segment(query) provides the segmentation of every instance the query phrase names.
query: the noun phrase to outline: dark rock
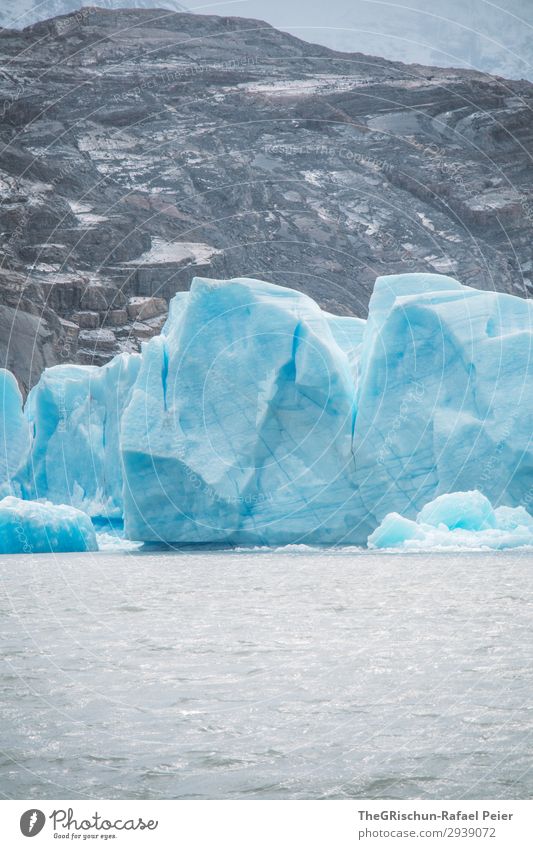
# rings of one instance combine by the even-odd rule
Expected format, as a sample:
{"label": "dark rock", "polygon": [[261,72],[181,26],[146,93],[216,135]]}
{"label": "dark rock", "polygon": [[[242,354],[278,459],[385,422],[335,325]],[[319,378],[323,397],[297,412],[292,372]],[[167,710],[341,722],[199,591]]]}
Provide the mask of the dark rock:
{"label": "dark rock", "polygon": [[[154,15],[152,10],[87,9],[30,27],[23,32],[0,30],[0,52],[9,71],[0,81],[1,136],[0,173],[0,228],[4,258],[0,272],[0,353],[26,389],[55,361],[104,362],[120,350],[138,350],[140,340],[161,329],[169,297],[188,288],[194,275],[218,277],[253,276],[305,291],[331,312],[365,316],[375,277],[392,272],[435,271],[451,273],[467,284],[531,297],[533,260],[532,84],[522,81],[509,81],[467,70],[428,68],[329,50],[246,19],[187,14]],[[135,306],[135,297],[148,298],[142,311]],[[59,318],[80,327],[77,343],[74,330]]]}
{"label": "dark rock", "polygon": [[163,298],[149,297],[134,297],[129,300],[127,307],[127,312],[130,319],[138,319],[142,321],[168,313],[167,303]]}
{"label": "dark rock", "polygon": [[98,312],[92,311],[79,311],[72,316],[73,321],[77,323],[80,329],[95,329],[99,327],[100,323],[100,316]]}
{"label": "dark rock", "polygon": [[[43,369],[60,361],[61,348],[57,344],[59,338],[46,320],[32,314],[6,306],[0,306],[0,366],[14,371],[25,394],[38,379]],[[69,348],[69,359],[75,359],[71,352]]]}
{"label": "dark rock", "polygon": [[95,330],[82,330],[79,334],[79,346],[86,350],[97,351],[114,351],[116,348],[116,338],[113,332],[108,329],[99,328]]}
{"label": "dark rock", "polygon": [[[128,312],[124,309],[112,309],[103,314],[102,319],[102,324],[106,326],[115,327],[121,327],[127,324],[128,318]],[[166,309],[166,302],[165,307]]]}

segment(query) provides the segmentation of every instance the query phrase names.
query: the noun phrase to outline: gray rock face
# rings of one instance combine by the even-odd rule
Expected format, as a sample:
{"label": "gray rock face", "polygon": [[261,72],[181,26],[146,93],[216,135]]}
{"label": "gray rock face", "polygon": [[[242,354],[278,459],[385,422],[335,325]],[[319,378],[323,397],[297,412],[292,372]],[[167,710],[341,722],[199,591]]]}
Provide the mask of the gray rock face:
{"label": "gray rock face", "polygon": [[[0,27],[22,29],[39,21],[61,15],[72,13],[81,21],[88,13],[88,8],[84,5],[82,0],[2,0],[2,7],[0,11]],[[133,4],[137,8],[154,9],[154,0],[100,0],[100,5],[109,9],[130,8]],[[175,0],[166,0],[157,8],[165,8],[175,12],[189,11],[187,7]]]}
{"label": "gray rock face", "polygon": [[138,319],[143,320],[149,319],[163,314],[167,312],[167,305],[165,300],[161,298],[151,297],[134,297],[129,300],[127,307],[127,313],[130,318],[136,320]]}
{"label": "gray rock face", "polygon": [[[532,85],[460,70],[408,66],[358,54],[343,54],[303,42],[255,20],[140,10],[85,9],[83,13],[48,20],[23,31],[0,30],[0,138],[0,235],[3,255],[0,271],[0,364],[14,369],[24,390],[33,384],[44,366],[60,361],[105,362],[119,350],[134,350],[163,323],[165,303],[176,291],[187,289],[194,274],[215,277],[254,276],[305,291],[332,313],[364,315],[376,275],[394,272],[427,271],[451,273],[467,284],[527,296],[533,290]],[[137,312],[131,306],[141,297],[153,306]]]}

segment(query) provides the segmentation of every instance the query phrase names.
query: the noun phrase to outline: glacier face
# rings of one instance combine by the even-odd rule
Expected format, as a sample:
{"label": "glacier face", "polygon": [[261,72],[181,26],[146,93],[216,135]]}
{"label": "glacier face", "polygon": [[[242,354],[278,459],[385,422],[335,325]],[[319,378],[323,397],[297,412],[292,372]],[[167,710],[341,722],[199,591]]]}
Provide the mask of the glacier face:
{"label": "glacier face", "polygon": [[15,377],[8,371],[0,368],[0,403],[2,412],[0,422],[0,498],[12,494],[19,494],[19,488],[14,481],[15,476],[19,466],[23,463],[29,449],[30,441],[28,424],[23,414],[22,396]]}
{"label": "glacier face", "polygon": [[[533,422],[532,303],[509,295],[476,291],[442,275],[410,274],[377,279],[367,320],[329,315],[304,294],[252,279],[217,281],[195,278],[190,291],[176,294],[161,335],[144,344],[142,355],[121,355],[103,368],[65,365],[47,369],[29,397],[22,417],[19,393],[11,375],[4,373],[4,492],[79,507],[91,516],[124,517],[126,537],[133,540],[189,544],[283,545],[287,543],[364,544],[376,528],[390,546],[421,539],[427,526],[444,533],[435,517],[443,504],[438,497],[454,494],[458,524],[445,533],[498,532],[514,546],[533,504]],[[488,527],[472,527],[486,511]],[[28,461],[12,476],[25,453]]]}
{"label": "glacier face", "polygon": [[52,552],[97,551],[96,535],[90,519],[86,514],[69,506],[27,501],[8,495],[0,501],[0,554],[20,553],[29,554],[48,553]]}
{"label": "glacier face", "polygon": [[357,487],[361,499],[359,509],[370,534],[388,513],[397,512],[412,520],[425,504],[441,494],[473,490],[481,491],[494,505],[529,506],[533,499],[533,446],[531,441],[533,402],[533,368],[532,363],[533,317],[532,302],[504,294],[482,292],[462,285],[450,278],[425,274],[378,278],[370,305],[369,318],[363,342],[357,418],[354,437]]}
{"label": "glacier face", "polygon": [[206,542],[271,545],[297,541],[330,544],[350,539],[356,519],[351,506],[355,494],[353,446],[357,352],[362,340],[364,321],[327,315],[306,295],[256,280],[213,281],[196,278],[188,295],[179,295],[173,303],[163,334],[144,346],[141,370],[122,421],[122,453],[125,472],[124,502],[125,532],[130,539],[193,543]]}
{"label": "glacier face", "polygon": [[527,506],[533,501],[531,419],[533,370],[531,365],[532,303],[511,296],[477,291],[441,275],[412,274],[377,279],[367,322],[328,316],[304,295],[250,279],[221,282],[195,280],[189,294],[180,294],[173,304],[162,336],[148,344],[130,405],[123,418],[122,448],[127,477],[125,497],[126,532],[130,538],[182,542],[363,544],[387,514],[396,511],[409,520],[440,494],[477,490],[496,505]]}
{"label": "glacier face", "polygon": [[123,513],[122,498],[122,473],[119,442],[120,418],[130,396],[140,365],[140,355],[120,354],[103,367],[65,364],[46,369],[37,385],[29,393],[25,411],[32,435],[31,447],[28,460],[18,476],[25,497],[31,499],[47,499],[56,504],[68,504],[80,509],[94,517],[121,518]]}

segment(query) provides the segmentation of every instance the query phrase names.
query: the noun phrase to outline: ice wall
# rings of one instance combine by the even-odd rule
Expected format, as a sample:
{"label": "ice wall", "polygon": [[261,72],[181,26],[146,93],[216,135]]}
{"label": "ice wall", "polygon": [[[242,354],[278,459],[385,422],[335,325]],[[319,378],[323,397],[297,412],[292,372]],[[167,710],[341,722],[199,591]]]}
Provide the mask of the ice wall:
{"label": "ice wall", "polygon": [[126,531],[131,538],[177,542],[215,542],[277,544],[292,542],[363,543],[386,515],[394,511],[411,520],[427,502],[446,492],[478,490],[496,506],[528,506],[533,499],[531,427],[533,400],[533,371],[531,366],[532,308],[528,301],[506,295],[476,291],[442,275],[412,274],[377,279],[367,323],[328,316],[304,295],[257,281],[194,281],[190,295],[182,294],[173,303],[164,334],[145,348],[140,376],[123,422],[122,443],[128,490],[125,499]]}
{"label": "ice wall", "polygon": [[25,410],[32,434],[32,442],[28,462],[19,476],[25,497],[30,499],[45,498],[56,504],[69,504],[82,510],[94,517],[120,518],[123,512],[122,499],[122,471],[119,443],[119,425],[123,410],[130,396],[140,365],[140,355],[121,354],[104,366],[58,365],[45,370],[39,382],[30,392]]}
{"label": "ice wall", "polygon": [[379,278],[375,284],[363,345],[355,440],[356,485],[360,496],[358,511],[370,534],[387,513],[394,511],[412,519],[427,502],[444,493],[479,489],[494,505],[527,506],[533,502],[533,450],[532,439],[533,403],[533,310],[531,302],[505,294],[482,292],[462,285],[450,278],[437,275],[414,274]]}
{"label": "ice wall", "polygon": [[[121,355],[102,368],[68,365],[47,369],[29,397],[24,413],[31,428],[30,458],[10,486],[21,486],[25,497],[75,505],[93,516],[124,517],[126,534],[132,540],[170,542],[275,545],[297,542],[316,544],[363,544],[389,514],[398,514],[393,533],[407,532],[424,506],[445,494],[476,491],[497,509],[524,508],[530,512],[533,504],[533,379],[532,354],[533,309],[529,301],[507,295],[476,291],[442,275],[415,274],[378,278],[367,321],[328,315],[306,295],[256,280],[213,281],[195,278],[189,292],[174,296],[162,335],[144,344],[142,355]],[[27,446],[18,390],[12,376],[3,373],[3,485],[9,489],[9,481]]]}
{"label": "ice wall", "polygon": [[0,407],[1,411],[0,422],[0,498],[10,494],[16,494],[20,489],[12,482],[18,468],[25,461],[29,446],[29,432],[28,425],[23,415],[22,398],[16,379],[12,373],[4,369],[0,369]]}
{"label": "ice wall", "polygon": [[279,544],[296,541],[328,544],[350,540],[355,519],[352,508],[355,473],[352,438],[355,418],[356,360],[364,326],[362,320],[329,316],[304,294],[255,280],[212,281],[196,278],[188,296],[180,295],[173,303],[163,335],[145,344],[140,374],[122,421],[122,452],[126,476],[124,494],[126,534],[131,539],[192,543]]}

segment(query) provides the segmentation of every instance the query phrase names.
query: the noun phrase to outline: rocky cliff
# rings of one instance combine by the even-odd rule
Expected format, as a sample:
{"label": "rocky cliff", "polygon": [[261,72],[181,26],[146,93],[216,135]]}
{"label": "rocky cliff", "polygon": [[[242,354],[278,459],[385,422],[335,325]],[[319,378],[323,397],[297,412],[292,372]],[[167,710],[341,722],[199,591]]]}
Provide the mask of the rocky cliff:
{"label": "rocky cliff", "polygon": [[0,29],[0,224],[2,256],[0,274],[0,365],[14,370],[24,391],[35,383],[44,365],[68,361],[104,363],[120,350],[138,350],[141,341],[160,331],[170,295],[188,288],[194,273],[211,277],[253,276],[306,291],[330,312],[364,316],[375,277],[389,272],[432,271],[451,273],[468,285],[526,296],[533,291],[533,247],[532,124],[533,85],[466,71],[404,65],[358,54],[343,54],[298,40],[259,21],[148,10],[107,10],[90,8],[18,31]]}

